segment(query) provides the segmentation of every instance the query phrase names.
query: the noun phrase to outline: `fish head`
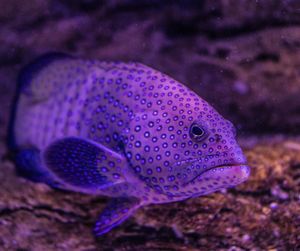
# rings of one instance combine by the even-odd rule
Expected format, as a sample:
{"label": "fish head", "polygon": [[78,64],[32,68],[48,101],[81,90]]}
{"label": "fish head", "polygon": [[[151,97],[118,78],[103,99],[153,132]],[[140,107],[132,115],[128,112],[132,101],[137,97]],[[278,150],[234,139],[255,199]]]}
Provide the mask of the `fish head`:
{"label": "fish head", "polygon": [[246,159],[241,149],[236,140],[236,132],[232,123],[225,119],[212,107],[204,100],[192,94],[192,98],[181,99],[181,102],[171,102],[165,100],[165,106],[162,102],[152,110],[138,113],[132,121],[128,133],[126,148],[126,155],[132,169],[138,177],[157,192],[182,199],[207,194],[220,189],[236,185],[246,180],[250,173],[250,169],[247,164]]}

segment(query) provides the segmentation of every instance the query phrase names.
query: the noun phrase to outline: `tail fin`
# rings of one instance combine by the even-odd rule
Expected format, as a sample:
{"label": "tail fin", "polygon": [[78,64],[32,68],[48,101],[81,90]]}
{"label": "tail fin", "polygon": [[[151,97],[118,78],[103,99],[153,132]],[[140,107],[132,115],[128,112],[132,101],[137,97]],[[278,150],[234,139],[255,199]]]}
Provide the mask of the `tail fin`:
{"label": "tail fin", "polygon": [[59,60],[69,58],[73,58],[67,54],[59,52],[49,52],[39,57],[31,62],[21,69],[20,73],[19,74],[17,82],[18,82],[18,92],[22,92],[22,91],[26,92],[27,87],[35,76],[44,68],[46,67],[53,62]]}
{"label": "tail fin", "polygon": [[13,98],[10,117],[8,128],[7,141],[8,148],[12,151],[15,151],[17,147],[15,141],[14,133],[13,131],[17,107],[18,102],[20,93],[24,93],[29,92],[30,89],[28,87],[33,78],[45,67],[46,67],[53,62],[60,59],[73,58],[65,53],[55,52],[50,52],[41,56],[34,60],[30,63],[25,66],[20,70],[17,80],[17,86],[14,98]]}

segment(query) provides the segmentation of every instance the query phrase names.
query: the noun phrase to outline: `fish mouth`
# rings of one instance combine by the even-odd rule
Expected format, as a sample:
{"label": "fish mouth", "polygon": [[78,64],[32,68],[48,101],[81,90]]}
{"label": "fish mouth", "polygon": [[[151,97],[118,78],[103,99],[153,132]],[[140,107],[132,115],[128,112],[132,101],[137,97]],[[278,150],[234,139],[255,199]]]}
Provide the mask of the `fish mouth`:
{"label": "fish mouth", "polygon": [[225,177],[228,179],[235,179],[237,184],[247,180],[250,174],[250,168],[246,162],[232,162],[234,163],[230,163],[222,164],[210,167],[204,170],[199,174],[194,177],[183,185],[187,185],[194,182],[198,179],[207,178],[213,179],[216,178]]}

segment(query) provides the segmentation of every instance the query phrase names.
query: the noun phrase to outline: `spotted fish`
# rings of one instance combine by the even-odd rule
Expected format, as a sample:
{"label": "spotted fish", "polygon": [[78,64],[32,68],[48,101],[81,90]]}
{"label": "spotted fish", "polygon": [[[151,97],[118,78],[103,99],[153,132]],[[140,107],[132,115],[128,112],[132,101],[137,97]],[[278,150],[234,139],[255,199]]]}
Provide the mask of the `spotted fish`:
{"label": "spotted fish", "polygon": [[109,62],[94,60],[87,60],[57,53],[53,53],[42,56],[24,68],[20,73],[17,100],[14,111],[12,128],[10,137],[11,143],[17,151],[16,160],[19,172],[32,180],[46,183],[53,187],[86,193],[108,196],[112,198],[110,202],[100,215],[94,230],[96,235],[104,234],[125,220],[140,207],[146,205],[173,202],[199,196],[239,184],[248,178],[250,170],[242,151],[235,139],[236,133],[233,125],[222,117],[214,108],[187,87],[163,73],[140,63]]}

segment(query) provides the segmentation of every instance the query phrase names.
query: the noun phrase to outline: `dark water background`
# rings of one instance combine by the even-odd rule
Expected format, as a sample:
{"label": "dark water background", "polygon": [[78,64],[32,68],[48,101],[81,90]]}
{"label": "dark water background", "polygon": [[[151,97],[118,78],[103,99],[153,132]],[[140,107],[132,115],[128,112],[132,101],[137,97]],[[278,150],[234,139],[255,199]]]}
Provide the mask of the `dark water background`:
{"label": "dark water background", "polygon": [[[56,0],[48,1],[36,0],[26,1],[16,0],[6,1],[0,0],[0,153],[2,157],[0,195],[0,246],[2,250],[300,250],[300,201],[299,192],[300,162],[299,158],[300,144],[297,140],[300,132],[300,2],[296,0],[274,1],[239,1],[227,0],[205,1],[187,0],[171,1],[147,0],[142,1],[124,0]],[[166,73],[187,85],[210,103],[223,115],[236,125],[243,145],[248,146],[247,154],[254,169],[252,179],[244,186],[227,194],[219,194],[199,200],[146,209],[140,213],[123,228],[98,241],[91,236],[90,229],[104,199],[56,192],[45,187],[27,182],[15,176],[12,162],[6,158],[7,150],[4,143],[12,98],[15,90],[17,73],[22,66],[37,56],[47,51],[60,51],[87,58],[139,61]]]}

